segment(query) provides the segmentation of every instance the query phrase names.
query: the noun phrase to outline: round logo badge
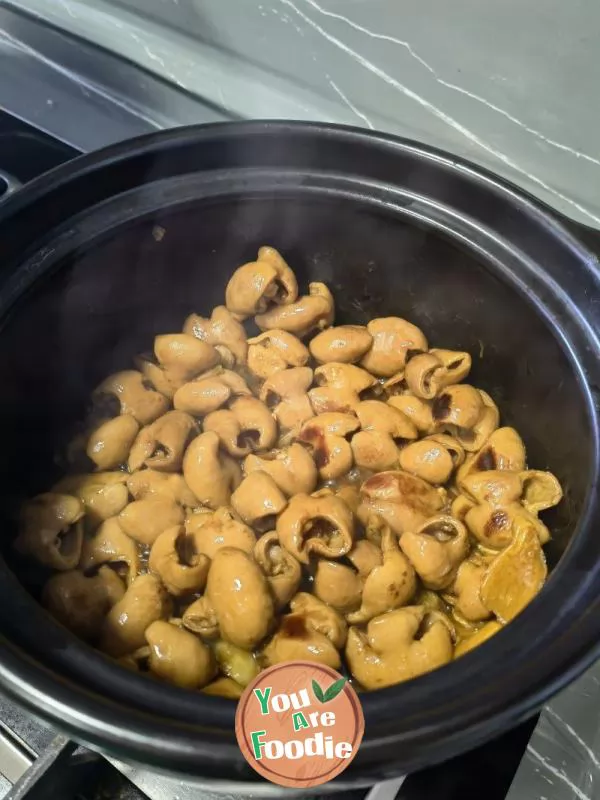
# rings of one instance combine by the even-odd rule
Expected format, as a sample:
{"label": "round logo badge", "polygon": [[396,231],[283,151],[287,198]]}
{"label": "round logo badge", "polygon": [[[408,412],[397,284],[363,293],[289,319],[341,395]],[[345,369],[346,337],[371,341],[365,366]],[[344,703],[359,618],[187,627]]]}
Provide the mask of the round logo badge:
{"label": "round logo badge", "polygon": [[238,703],[236,715],[236,737],[241,750],[248,763],[262,776],[272,782],[286,787],[301,788],[316,786],[330,781],[346,769],[357,753],[364,731],[364,719],[359,699],[354,689],[341,675],[331,668],[314,662],[296,661],[276,665],[260,673],[254,681],[248,685]]}

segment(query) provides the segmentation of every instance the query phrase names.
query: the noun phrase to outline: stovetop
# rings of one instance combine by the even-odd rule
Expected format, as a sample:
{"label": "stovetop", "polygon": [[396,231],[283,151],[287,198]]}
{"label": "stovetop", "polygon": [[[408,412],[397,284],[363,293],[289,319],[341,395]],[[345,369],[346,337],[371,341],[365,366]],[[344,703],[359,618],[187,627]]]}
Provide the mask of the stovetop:
{"label": "stovetop", "polygon": [[[0,696],[0,800],[194,800],[223,800],[224,795],[202,789],[173,778],[169,778],[110,760],[77,744],[24,711],[6,697]],[[370,789],[343,792],[344,800],[461,800],[484,797],[488,800],[504,800],[537,721],[537,717],[501,737],[461,757],[402,779],[383,782]],[[251,795],[238,795],[227,792],[228,800],[240,800]],[[318,800],[319,795],[311,795],[312,800]]]}

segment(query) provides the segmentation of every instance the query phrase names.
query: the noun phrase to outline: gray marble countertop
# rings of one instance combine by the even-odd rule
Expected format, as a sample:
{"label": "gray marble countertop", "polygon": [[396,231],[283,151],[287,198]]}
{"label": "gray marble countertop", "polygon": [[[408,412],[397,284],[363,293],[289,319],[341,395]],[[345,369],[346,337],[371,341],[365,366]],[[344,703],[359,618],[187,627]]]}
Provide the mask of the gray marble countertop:
{"label": "gray marble countertop", "polygon": [[358,125],[408,136],[465,156],[505,176],[576,219],[600,227],[600,159],[597,36],[600,25],[600,6],[592,0],[504,0],[500,4],[473,0],[329,0],[27,0],[4,0],[122,55],[235,117],[321,119]]}
{"label": "gray marble countertop", "polygon": [[[146,73],[115,60],[107,72],[107,54],[92,52],[49,31],[43,35],[0,13],[0,65],[11,81],[0,82],[0,104],[20,104],[18,114],[86,151],[123,137],[178,124],[250,117],[318,119],[356,124],[409,136],[463,155],[509,178],[573,218],[600,228],[600,102],[597,98],[600,69],[596,44],[600,21],[600,7],[591,0],[572,0],[567,5],[554,0],[509,0],[493,5],[476,0],[462,0],[458,5],[439,0],[337,0],[181,0],[0,0],[0,8],[22,7],[57,26],[142,65]],[[507,800],[593,800],[600,796],[600,662],[545,707]],[[31,102],[29,62],[43,64],[47,72],[39,102]],[[85,107],[78,126],[67,129],[64,117],[71,91]]]}
{"label": "gray marble countertop", "polygon": [[600,795],[600,664],[597,663],[578,680],[557,696],[544,708],[506,800],[596,800]]}

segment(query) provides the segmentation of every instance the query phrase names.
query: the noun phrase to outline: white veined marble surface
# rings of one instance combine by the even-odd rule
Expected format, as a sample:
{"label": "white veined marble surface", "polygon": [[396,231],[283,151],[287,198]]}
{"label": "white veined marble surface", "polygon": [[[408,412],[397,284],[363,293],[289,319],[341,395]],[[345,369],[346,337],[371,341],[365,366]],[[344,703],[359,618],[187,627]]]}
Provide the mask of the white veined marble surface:
{"label": "white veined marble surface", "polygon": [[494,3],[479,0],[268,0],[12,0],[12,5],[29,10],[62,27],[125,56],[239,117],[320,119],[360,125],[412,137],[469,158],[509,178],[563,212],[590,225],[600,228],[600,60],[597,55],[600,7],[594,0],[510,0]]}
{"label": "white veined marble surface", "polygon": [[600,662],[567,689],[553,699],[543,711],[506,800],[597,800],[600,796]]}

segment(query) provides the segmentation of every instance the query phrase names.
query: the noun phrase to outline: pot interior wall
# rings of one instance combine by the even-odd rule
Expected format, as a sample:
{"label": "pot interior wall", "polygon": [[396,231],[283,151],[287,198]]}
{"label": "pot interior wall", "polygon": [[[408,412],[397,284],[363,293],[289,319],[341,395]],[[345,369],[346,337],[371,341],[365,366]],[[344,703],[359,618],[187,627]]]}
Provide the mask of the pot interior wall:
{"label": "pot interior wall", "polygon": [[[433,345],[470,351],[474,361],[471,382],[489,392],[500,406],[503,424],[514,425],[524,436],[531,466],[554,471],[565,488],[565,499],[550,521],[554,536],[550,560],[556,561],[567,544],[583,503],[590,458],[588,417],[573,368],[556,335],[536,312],[533,302],[496,278],[492,268],[433,232],[399,221],[398,217],[337,199],[313,201],[256,198],[175,208],[124,225],[71,256],[20,300],[0,334],[0,408],[4,431],[1,476],[5,530],[3,546],[6,553],[13,510],[23,497],[47,489],[62,470],[55,453],[62,451],[76,421],[83,418],[91,389],[104,377],[117,369],[130,368],[135,354],[151,350],[154,334],[180,330],[185,316],[192,311],[206,313],[223,301],[225,285],[234,267],[255,257],[258,246],[268,243],[282,250],[305,289],[309,280],[324,280],[335,294],[338,322],[365,323],[375,316],[400,315],[420,325]],[[35,576],[18,565],[26,583],[36,583]]]}

